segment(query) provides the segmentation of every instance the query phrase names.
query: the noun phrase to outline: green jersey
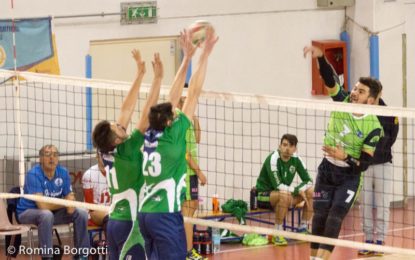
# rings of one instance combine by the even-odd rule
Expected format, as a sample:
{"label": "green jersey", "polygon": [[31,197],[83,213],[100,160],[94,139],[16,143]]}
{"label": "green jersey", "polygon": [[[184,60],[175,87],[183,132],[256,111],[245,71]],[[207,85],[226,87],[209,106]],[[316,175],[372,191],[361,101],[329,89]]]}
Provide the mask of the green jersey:
{"label": "green jersey", "polygon": [[[294,196],[298,195],[298,192],[308,189],[312,184],[312,180],[307,171],[305,166],[300,157],[295,154],[287,161],[283,161],[280,157],[279,151],[278,150],[271,153],[266,159],[264,163],[259,176],[257,180],[256,186],[257,192],[263,192],[275,190],[280,191],[286,191],[291,192]],[[302,182],[297,186],[293,187],[291,185],[297,172]]]}
{"label": "green jersey", "polygon": [[[329,121],[324,140],[324,145],[334,147],[339,144],[344,148],[345,152],[354,158],[360,158],[361,151],[364,150],[371,152],[375,152],[376,145],[382,135],[383,129],[376,115],[368,115],[356,116],[351,113],[334,111],[331,112]],[[344,95],[341,91],[340,86],[337,85],[338,91],[332,98],[336,101],[340,101],[336,96]],[[346,96],[342,102],[349,102],[350,96]]]}
{"label": "green jersey", "polygon": [[186,158],[186,142],[185,138],[186,132],[191,123],[187,117],[180,111],[170,127],[166,127],[163,132],[152,129],[146,130],[143,154],[144,158],[143,165],[143,174],[145,179],[145,183],[140,192],[140,200],[139,211],[149,213],[158,213],[179,212],[185,195],[186,187],[185,181],[187,163]]}
{"label": "green jersey", "polygon": [[144,179],[142,175],[142,156],[140,149],[144,141],[144,137],[138,130],[134,130],[129,138],[117,146],[114,152],[114,167],[111,168],[107,177],[107,181],[112,199],[112,202],[110,214],[110,219],[121,220],[135,220],[131,215],[135,215],[138,207],[138,194],[144,182]]}
{"label": "green jersey", "polygon": [[[197,165],[198,163],[198,152],[196,138],[195,130],[193,121],[190,125],[186,132],[186,138],[185,136],[186,142],[186,153],[191,155],[191,156],[193,160]],[[194,170],[187,163],[187,169],[186,173],[187,173],[186,180],[186,184],[189,188],[188,182],[189,184],[189,176],[195,175],[196,174]],[[176,108],[176,113],[178,116],[181,112],[182,113],[180,109]]]}
{"label": "green jersey", "polygon": [[[120,259],[124,259],[124,257],[130,248],[137,244],[144,245],[144,240],[140,232],[137,217],[139,200],[138,199],[139,192],[144,183],[144,179],[142,175],[142,162],[143,160],[140,148],[143,144],[144,140],[144,136],[136,128],[127,140],[117,146],[113,155],[113,165],[107,175],[107,181],[112,201],[109,216],[110,220],[127,221],[132,221],[133,225],[130,233],[129,233],[121,251]],[[110,158],[104,158],[109,155],[104,155],[103,160],[108,162]]]}

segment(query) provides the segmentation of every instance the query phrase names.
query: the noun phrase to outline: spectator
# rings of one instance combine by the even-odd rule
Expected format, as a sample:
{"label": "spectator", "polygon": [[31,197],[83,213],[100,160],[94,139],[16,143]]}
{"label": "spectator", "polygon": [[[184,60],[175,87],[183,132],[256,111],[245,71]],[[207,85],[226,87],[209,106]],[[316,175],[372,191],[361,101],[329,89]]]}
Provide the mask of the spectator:
{"label": "spectator", "polygon": [[[48,260],[53,259],[53,247],[52,243],[53,225],[74,222],[74,244],[76,248],[85,248],[89,249],[90,245],[89,242],[87,229],[88,215],[86,211],[78,208],[70,207],[25,199],[21,198],[17,205],[17,215],[19,223],[37,225],[38,229],[39,246],[42,250],[42,260]],[[67,169],[59,165],[59,153],[57,147],[50,144],[42,147],[39,152],[40,159],[40,163],[34,166],[28,173],[25,180],[24,189],[24,193],[55,198],[62,198],[68,200],[76,200],[72,190],[70,177]],[[76,255],[74,259],[87,259],[86,256]]]}

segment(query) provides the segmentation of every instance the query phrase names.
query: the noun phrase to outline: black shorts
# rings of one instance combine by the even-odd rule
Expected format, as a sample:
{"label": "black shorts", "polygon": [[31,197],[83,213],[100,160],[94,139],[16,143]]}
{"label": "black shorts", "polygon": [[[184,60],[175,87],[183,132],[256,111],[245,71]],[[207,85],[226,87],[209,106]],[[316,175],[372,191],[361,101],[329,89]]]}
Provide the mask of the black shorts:
{"label": "black shorts", "polygon": [[198,200],[198,176],[196,175],[189,175],[191,176],[186,176],[186,185],[187,187],[186,192],[186,196],[185,200],[189,201],[190,200]]}
{"label": "black shorts", "polygon": [[361,174],[353,174],[350,167],[340,167],[332,164],[325,157],[319,166],[314,189],[314,197],[313,206],[314,210],[328,210],[333,207],[339,207],[348,210],[351,208],[359,193],[362,181],[361,180]]}
{"label": "black shorts", "polygon": [[257,197],[257,202],[258,208],[263,209],[272,209],[272,207],[270,203],[270,195],[271,191],[267,191],[265,192],[258,192]]}

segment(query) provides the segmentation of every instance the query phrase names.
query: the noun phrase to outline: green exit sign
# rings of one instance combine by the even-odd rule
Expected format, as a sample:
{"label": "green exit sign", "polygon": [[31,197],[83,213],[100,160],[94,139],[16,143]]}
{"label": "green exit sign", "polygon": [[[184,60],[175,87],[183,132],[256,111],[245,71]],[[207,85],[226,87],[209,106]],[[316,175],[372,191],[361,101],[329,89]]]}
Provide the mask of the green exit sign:
{"label": "green exit sign", "polygon": [[148,1],[146,2],[135,2],[121,3],[121,24],[130,24],[151,23],[157,23],[157,1]]}
{"label": "green exit sign", "polygon": [[141,19],[152,18],[157,16],[157,8],[152,6],[144,6],[142,7],[129,7],[127,13],[127,19],[132,20],[137,19]]}

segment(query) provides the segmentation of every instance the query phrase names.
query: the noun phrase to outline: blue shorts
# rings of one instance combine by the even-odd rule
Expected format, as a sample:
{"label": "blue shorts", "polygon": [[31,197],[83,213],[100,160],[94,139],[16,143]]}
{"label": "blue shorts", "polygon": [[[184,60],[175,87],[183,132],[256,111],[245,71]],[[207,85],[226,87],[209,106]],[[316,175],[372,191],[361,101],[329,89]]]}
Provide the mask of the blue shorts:
{"label": "blue shorts", "polygon": [[183,217],[180,211],[175,213],[138,213],[140,229],[145,241],[145,248],[148,259],[151,260],[161,259],[166,260],[185,260],[187,252],[186,238],[185,234]]}
{"label": "blue shorts", "polygon": [[[146,259],[145,252],[143,245],[143,239],[141,235],[137,223],[134,230],[132,230],[133,225],[133,221],[125,221],[109,219],[107,226],[107,237],[109,260],[118,260],[122,254],[123,248],[125,246],[131,248],[123,250],[127,250],[123,260],[139,260]],[[130,243],[125,243],[128,237]]]}

